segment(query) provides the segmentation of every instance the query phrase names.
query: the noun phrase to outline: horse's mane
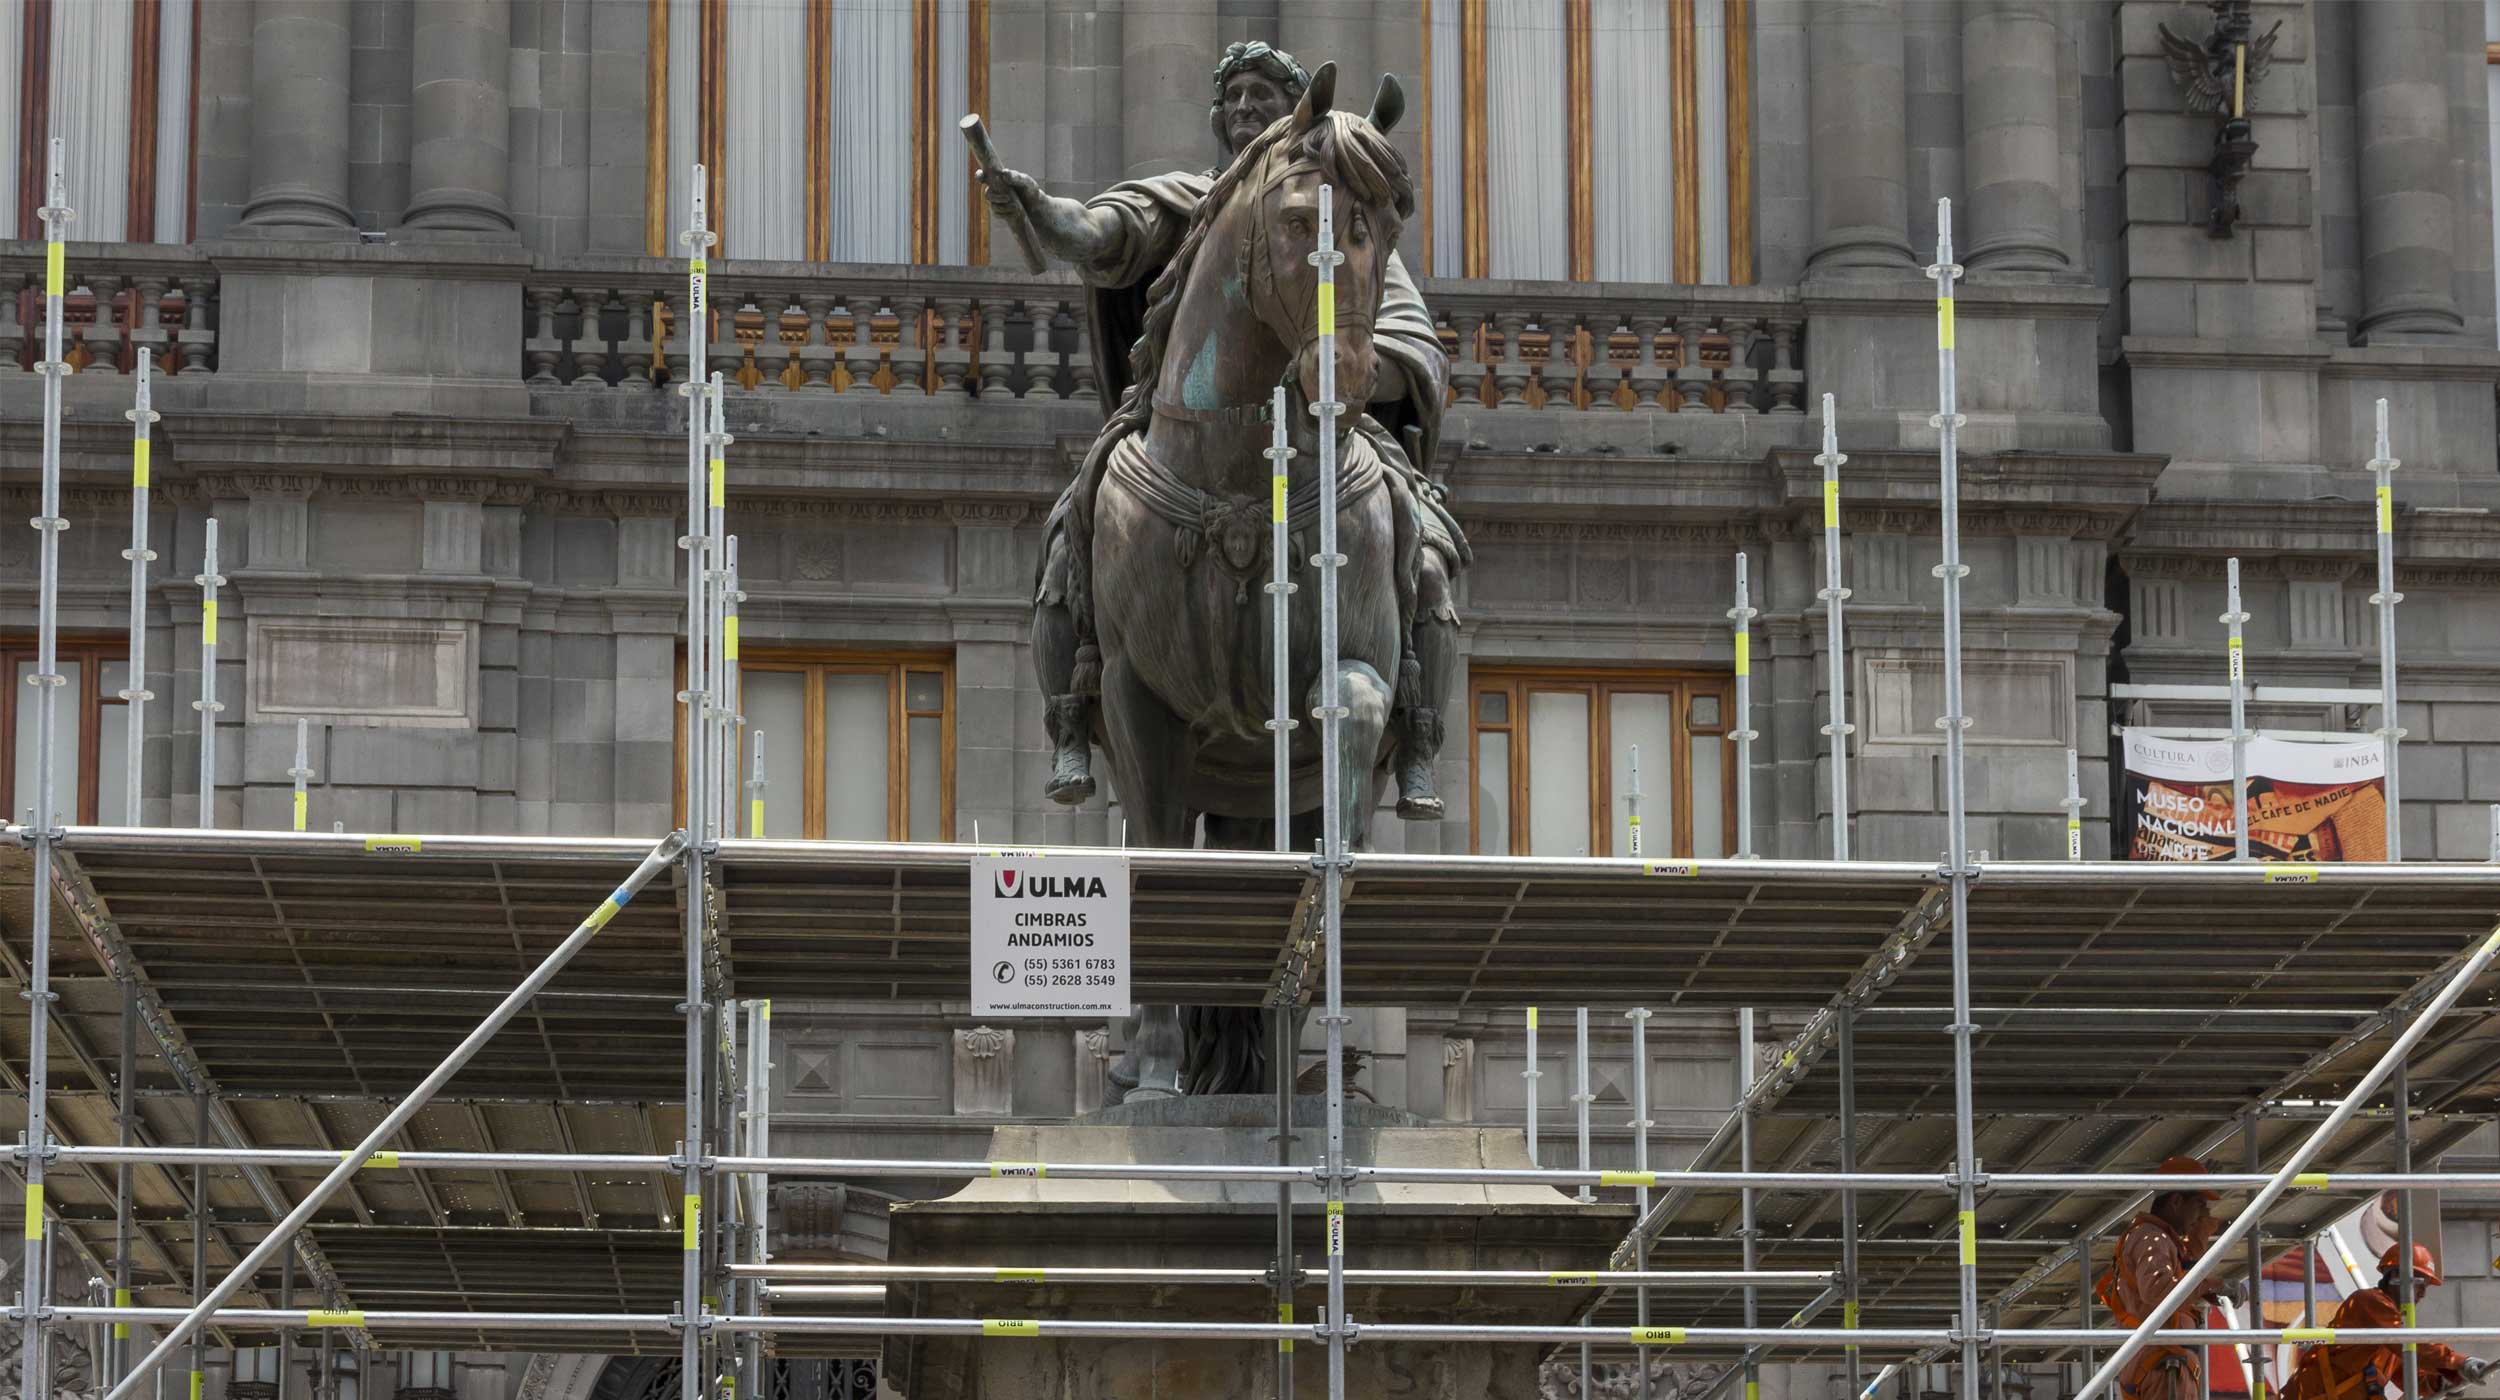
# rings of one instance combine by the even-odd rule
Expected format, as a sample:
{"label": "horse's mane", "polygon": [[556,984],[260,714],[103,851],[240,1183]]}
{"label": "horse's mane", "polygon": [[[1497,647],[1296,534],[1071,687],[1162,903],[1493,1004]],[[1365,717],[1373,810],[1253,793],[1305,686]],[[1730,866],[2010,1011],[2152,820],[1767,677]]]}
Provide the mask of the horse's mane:
{"label": "horse's mane", "polygon": [[1107,439],[1142,429],[1151,416],[1152,393],[1179,303],[1209,230],[1237,192],[1280,146],[1292,145],[1296,163],[1307,161],[1328,173],[1355,203],[1393,206],[1401,219],[1412,216],[1415,189],[1402,155],[1370,121],[1350,113],[1329,110],[1305,133],[1294,132],[1299,111],[1279,120],[1248,144],[1216,179],[1196,208],[1174,256],[1149,289],[1149,302],[1138,339],[1131,351],[1132,383],[1106,429]]}

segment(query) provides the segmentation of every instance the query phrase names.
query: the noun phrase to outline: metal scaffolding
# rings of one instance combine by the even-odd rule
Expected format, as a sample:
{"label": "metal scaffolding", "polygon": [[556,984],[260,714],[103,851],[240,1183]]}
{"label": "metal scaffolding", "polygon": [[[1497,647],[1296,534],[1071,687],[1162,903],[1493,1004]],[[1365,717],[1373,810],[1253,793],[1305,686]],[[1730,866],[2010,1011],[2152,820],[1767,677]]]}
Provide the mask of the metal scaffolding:
{"label": "metal scaffolding", "polygon": [[[2237,1037],[2263,1042],[2255,1102],[2193,1103],[2227,1127],[2182,1146],[2212,1152],[2236,1134],[2247,1170],[2207,1179],[2249,1202],[2153,1318],[2165,1320],[2244,1239],[2253,1279],[2270,1214],[2305,1212],[2280,1239],[2314,1237],[2318,1211],[2385,1189],[2500,1185],[2500,1172],[2438,1173],[2411,1169],[2455,1137],[2418,1144],[2407,1061],[2454,1053],[2500,947],[2485,868],[2116,867],[2079,864],[2081,798],[2070,754],[2066,862],[1984,862],[1967,843],[1951,209],[1940,204],[1935,261],[1947,844],[1938,863],[1850,861],[1835,408],[1824,399],[1822,470],[1834,860],[1753,859],[1749,579],[1735,557],[1738,860],[1627,860],[1364,855],[1353,891],[1338,655],[1334,249],[1331,192],[1320,190],[1316,490],[1321,786],[1317,855],[1289,850],[1291,734],[1284,661],[1294,587],[1285,555],[1288,468],[1295,457],[1278,393],[1271,521],[1277,806],[1274,852],[1134,852],[1141,996],[1260,1005],[1269,1011],[1277,1092],[1277,1161],[1231,1165],[775,1156],[767,1131],[773,1079],[770,1002],[746,994],[833,973],[895,1000],[960,990],[966,972],[958,912],[973,852],[964,847],[761,840],[760,733],[746,735],[750,840],[735,839],[743,723],[738,706],[735,541],[727,534],[726,384],[710,369],[703,170],[693,181],[681,384],[687,412],[685,829],[651,846],[633,841],[306,833],[309,750],[298,731],[293,832],[215,832],[215,521],[209,521],[202,587],[199,832],[68,826],[54,803],[63,227],[69,218],[55,143],[48,201],[35,810],[11,835],[33,863],[25,1183],[25,1400],[49,1394],[47,1335],[61,1325],[110,1326],[109,1400],[123,1400],[202,1330],[516,1345],[670,1346],[690,1400],[724,1373],[753,1390],[766,1338],[1199,1339],[1274,1348],[1281,1397],[1296,1341],[1326,1348],[1329,1400],[1343,1400],[1350,1347],[1386,1343],[1508,1343],[1643,1358],[1668,1346],[1731,1359],[1754,1400],[1756,1366],[1772,1356],[1844,1357],[1853,1388],[1870,1394],[1898,1369],[1952,1355],[1963,1400],[1977,1400],[1982,1357],[2088,1355],[2087,1400],[2146,1342],[2274,1343],[2318,1339],[2314,1313],[2293,1329],[2127,1330],[2094,1327],[2088,1287],[2069,1310],[2079,1325],[2008,1327],[2002,1319],[2028,1293],[2068,1267],[2088,1279],[2092,1244],[2169,1179],[2128,1166],[2173,1144],[2115,1132],[2089,1170],[1981,1172],[1978,1040],[2146,1026],[2180,1040],[2175,1056]],[[350,1145],[248,1146],[233,1085],[218,1089],[176,1022],[208,979],[149,977],[124,939],[124,925],[247,928],[280,914],[281,887],[336,890],[389,910],[392,933],[451,949],[452,972],[394,985],[344,953],[305,953],[301,975],[316,994],[399,1000],[423,993],[464,1030]],[[1275,1253],[1268,1268],[777,1263],[765,1227],[772,1179],[1074,1179],[1275,1186]],[[347,1285],[301,1231],[367,1174],[515,1173],[572,1178],[586,1235],[606,1232],[583,1182],[593,1174],[680,1188],[655,1214],[669,1228],[665,1263],[615,1309],[372,1309],[343,1305]],[[389,1145],[470,1067],[500,1029],[576,997],[607,1026],[682,1038],[683,1122],[673,1150],[423,1150]],[[1530,1166],[1405,1168],[1349,1161],[1343,1051],[1348,996],[1525,1008]],[[1738,1011],[1737,1100],[1720,1132],[1685,1171],[1650,1164],[1647,1006],[1631,1005],[1631,1170],[1594,1166],[1590,1146],[1587,1009],[1575,1051],[1576,1166],[1549,1167],[1538,1157],[1536,1004],[1606,998]],[[1633,1193],[1632,1225],[1611,1266],[1584,1271],[1359,1268],[1349,1265],[1349,1198],[1358,1189],[1422,1184],[1553,1187],[1557,1200],[1617,1211]],[[133,1306],[134,1169],[252,1172],[273,1223],[179,1307]],[[1267,1290],[1275,1321],[846,1316],[783,1309],[871,1301],[887,1285],[1071,1285]],[[66,1232],[47,1176],[113,1168],[113,1307],[56,1305],[48,1296],[53,1235]],[[111,1144],[63,1141],[48,1118],[50,1045],[85,1043],[69,1016],[118,1014],[120,1130]],[[1570,1290],[1587,1301],[1567,1325],[1356,1324],[1348,1289]],[[2144,989],[2117,973],[2094,942],[2131,921],[2183,906],[2252,936],[2166,989]],[[127,817],[136,825],[144,687],[149,408],[145,359],[134,410]],[[1315,960],[1326,1049],[1325,1146],[1315,1167],[1291,1163],[1294,1013]],[[169,1148],[134,1133],[135,1054],[143,1025],[203,1114],[198,1144]],[[2332,939],[2375,938],[2372,969],[2349,980],[2379,999],[2364,1010],[2272,990],[2266,978]],[[2384,404],[2376,452],[2381,686],[2394,855],[2396,717],[2389,475]],[[105,1010],[60,1012],[50,985],[57,904],[121,995]],[[468,975],[457,942],[494,916],[504,949],[553,941],[516,986]],[[2026,1097],[1991,1114],[2073,1122],[2098,1070],[2009,1079]],[[1813,1236],[1767,1243],[1758,1210],[1837,1211],[1830,1257],[1797,1267]],[[1829,995],[1757,1074],[1752,1009]],[[234,1305],[294,1249],[313,1270],[325,1307],[292,1308],[294,1253],[277,1292],[281,1307]],[[1294,1187],[1315,1190],[1325,1241],[1325,1273],[1306,1279],[1293,1253]],[[2373,1095],[2392,1079],[2395,1171],[2348,1171],[2369,1147]],[[1972,960],[1980,928],[2055,953],[2055,972]],[[2500,1340],[2500,1326],[2338,1330],[2337,1341]],[[646,883],[671,873],[678,906],[611,926]],[[2236,584],[2230,603],[2232,736],[2246,737]],[[1803,1289],[1813,1296],[1781,1326],[1758,1325],[1765,1290]],[[551,984],[605,930],[595,985]],[[1924,1170],[1869,1171],[1865,1120],[1895,1161],[1924,1152]],[[1690,1216],[1702,1196],[1734,1199],[1737,1237]],[[1211,894],[1239,929],[1265,931],[1230,943],[1204,937]],[[1949,1145],[1907,1142],[1951,1093]],[[549,909],[577,910],[631,861],[631,872],[563,935]],[[1951,1297],[1901,1294],[1905,1282],[1950,1269]],[[541,1023],[559,1102],[582,1100]],[[1697,1298],[1661,1326],[1651,1316],[1654,1290]],[[1297,1322],[1297,1294],[1324,1289],[1325,1309]],[[1940,977],[1921,954],[1946,937],[1950,968]],[[117,1340],[146,1326],[158,1334],[130,1358]],[[1869,1311],[1950,1325],[1864,1325]],[[2077,1229],[2050,1215],[2069,1201],[2091,1212]],[[619,1101],[665,1096],[616,1080]],[[2296,1130],[2288,1151],[2269,1152],[2268,1131]]]}

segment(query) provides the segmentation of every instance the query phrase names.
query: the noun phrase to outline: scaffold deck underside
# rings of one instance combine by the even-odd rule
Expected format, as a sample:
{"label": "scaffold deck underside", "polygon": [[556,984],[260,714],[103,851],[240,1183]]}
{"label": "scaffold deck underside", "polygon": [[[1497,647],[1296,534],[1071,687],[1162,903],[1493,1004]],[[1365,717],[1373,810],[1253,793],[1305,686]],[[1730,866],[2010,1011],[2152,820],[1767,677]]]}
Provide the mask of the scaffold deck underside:
{"label": "scaffold deck underside", "polygon": [[[2423,996],[2500,922],[2500,883],[2479,866],[2093,866],[1985,865],[1971,893],[1978,1134],[1987,1172],[2141,1172],[2171,1153],[2206,1150],[2262,1108],[2261,1143],[2284,1148],[2313,1125],[2290,1105],[2336,1098],[2387,1045],[2390,1009]],[[647,849],[638,839],[353,836],[70,828],[59,845],[56,959],[54,1136],[72,1147],[115,1140],[107,1065],[121,1030],[117,960],[146,986],[257,1147],[337,1151],[359,1138]],[[1347,1000],[1376,1006],[1729,1007],[1854,1015],[1861,1171],[1946,1174],[1954,1158],[1945,959],[1922,955],[1947,922],[1934,866],[1876,862],[1550,860],[1364,855],[1350,874],[1344,924]],[[311,1230],[362,1308],[667,1314],[680,1261],[672,1179],[662,1172],[476,1168],[368,1169]],[[681,1129],[682,887],[656,888],[624,911],[404,1134],[409,1150],[665,1155]],[[969,847],[724,841],[714,862],[716,975],[726,996],[929,1001],[965,995]],[[1130,850],[1137,998],[1254,1006],[1297,989],[1313,935],[1311,862],[1285,854]],[[2077,1278],[2069,1246],[2128,1191],[1982,1194],[1980,1278],[2005,1327],[2070,1323]],[[1954,1311],[1955,1218],[1948,1193],[1860,1193],[1864,1327],[1939,1327]],[[1826,1016],[1813,1017],[1756,1088],[1755,1163],[1762,1171],[1836,1171],[1838,1091]],[[2414,1059],[2418,1154],[2428,1161],[2500,1104],[2500,1037],[2487,978]],[[143,1305],[185,1301],[188,1172],[145,1166],[136,1173]],[[1732,1268],[1737,1194],[1681,1190],[1662,1172],[1650,1268]],[[1803,1188],[1759,1191],[1763,1269],[1838,1268],[1838,1193]],[[386,1344],[667,1353],[667,1332],[377,1333]],[[50,1195],[69,1231],[109,1254],[113,1199],[108,1169],[55,1169]],[[142,1141],[187,1145],[192,1104],[152,1047],[140,1058]],[[211,1173],[211,1261],[247,1250],[267,1223],[239,1172]],[[31,863],[16,843],[0,854],[8,975],[25,986]],[[1694,1327],[1738,1324],[1740,1289],[1653,1294],[1652,1317]],[[2389,1122],[2365,1116],[2340,1133],[2321,1169],[2382,1167]],[[2280,1207],[2266,1228],[2287,1240],[2351,1207],[2352,1195],[2330,1189]],[[1266,1311],[1257,1288],[1207,1288],[1199,1316],[1254,1320]],[[16,1117],[23,1123],[24,1024],[0,1021]],[[784,1354],[864,1353],[873,1338],[782,1335]],[[1592,1322],[1628,1327],[1630,1293],[1589,1291]],[[312,1167],[267,1170],[292,1200],[320,1178]],[[1812,1294],[1766,1293],[1765,1325],[1777,1325]],[[1030,1313],[1031,1294],[1003,1285],[998,1312]],[[236,1301],[273,1307],[274,1277]]]}

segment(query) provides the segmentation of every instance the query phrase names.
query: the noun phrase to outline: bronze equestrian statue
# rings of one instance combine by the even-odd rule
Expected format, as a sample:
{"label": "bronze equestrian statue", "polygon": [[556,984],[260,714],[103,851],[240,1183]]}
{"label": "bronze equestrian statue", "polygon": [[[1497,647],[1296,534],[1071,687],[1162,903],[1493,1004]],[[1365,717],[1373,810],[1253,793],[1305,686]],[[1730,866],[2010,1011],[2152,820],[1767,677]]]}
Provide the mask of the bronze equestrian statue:
{"label": "bronze equestrian statue", "polygon": [[[1296,455],[1291,482],[1292,692],[1317,702],[1317,575],[1306,566],[1316,535],[1316,272],[1302,258],[1316,246],[1316,187],[1333,185],[1339,213],[1339,396],[1361,409],[1340,446],[1340,591],[1345,773],[1348,839],[1362,846],[1377,792],[1393,777],[1402,818],[1431,821],[1443,814],[1432,773],[1457,660],[1451,581],[1471,555],[1427,474],[1447,397],[1447,356],[1394,247],[1414,206],[1414,181],[1383,134],[1401,115],[1403,96],[1386,80],[1370,118],[1333,110],[1334,66],[1309,79],[1290,56],[1252,42],[1232,46],[1218,70],[1211,122],[1230,159],[1222,170],[1121,182],[1087,203],[1051,197],[1020,172],[993,172],[991,204],[1004,219],[1029,221],[1044,248],[1076,265],[1093,288],[1090,328],[1111,420],[1050,516],[1035,603],[1033,645],[1055,751],[1050,795],[1071,804],[1093,795],[1090,744],[1099,739],[1136,839],[1157,846],[1207,846],[1262,849],[1273,845],[1269,731],[1268,460],[1272,390],[1288,387]],[[1146,1009],[1112,1078],[1125,1091],[1144,1079],[1146,1094],[1260,1092],[1266,1068],[1256,1012],[1234,1008]],[[1307,849],[1318,830],[1317,725],[1295,732],[1292,844]]]}

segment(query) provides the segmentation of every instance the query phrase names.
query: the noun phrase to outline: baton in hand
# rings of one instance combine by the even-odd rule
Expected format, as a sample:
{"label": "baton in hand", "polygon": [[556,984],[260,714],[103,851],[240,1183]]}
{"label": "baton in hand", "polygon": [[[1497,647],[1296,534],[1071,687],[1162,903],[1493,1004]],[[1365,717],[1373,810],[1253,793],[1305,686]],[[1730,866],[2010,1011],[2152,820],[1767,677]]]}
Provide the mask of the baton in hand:
{"label": "baton in hand", "polygon": [[989,189],[1004,195],[1014,212],[1004,218],[1016,237],[1029,271],[1038,274],[1047,270],[1047,264],[1028,212],[1004,179],[982,118],[977,114],[968,114],[960,120],[959,129],[969,147],[983,183]]}

